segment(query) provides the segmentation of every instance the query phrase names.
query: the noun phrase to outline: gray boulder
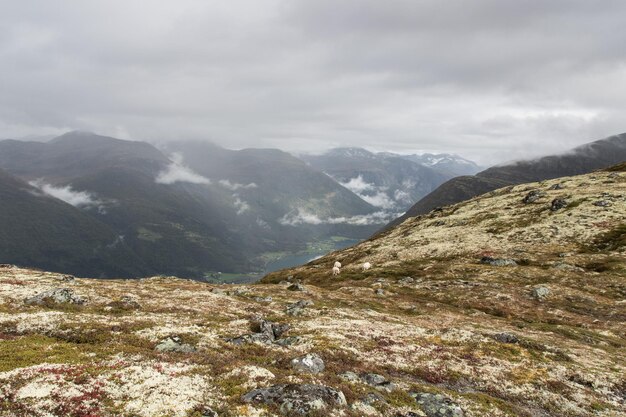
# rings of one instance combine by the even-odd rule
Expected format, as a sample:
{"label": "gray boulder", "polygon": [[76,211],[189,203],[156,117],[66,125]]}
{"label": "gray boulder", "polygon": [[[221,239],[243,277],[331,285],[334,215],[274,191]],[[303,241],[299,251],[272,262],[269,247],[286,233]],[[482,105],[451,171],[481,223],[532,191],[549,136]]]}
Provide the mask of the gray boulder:
{"label": "gray boulder", "polygon": [[532,190],[523,198],[522,202],[525,204],[529,204],[534,202],[541,198],[545,194],[540,191],[536,190]]}
{"label": "gray boulder", "polygon": [[156,351],[161,352],[191,353],[196,351],[195,347],[189,344],[183,343],[180,337],[176,336],[171,336],[162,340],[155,348]]}
{"label": "gray boulder", "polygon": [[359,382],[360,380],[360,378],[356,373],[349,371],[346,372],[341,374],[340,373],[339,377],[346,381],[351,382]]}
{"label": "gray boulder", "polygon": [[480,262],[481,264],[485,264],[493,266],[516,266],[517,264],[516,260],[505,258],[494,258],[489,256],[485,256],[481,258]]}
{"label": "gray boulder", "polygon": [[268,344],[276,343],[282,336],[286,332],[290,329],[290,324],[279,324],[264,320],[265,319],[258,319],[253,324],[253,333],[243,335],[233,338],[227,339],[228,342],[238,345],[257,342],[257,343]]}
{"label": "gray boulder", "polygon": [[378,374],[372,373],[366,373],[361,376],[361,380],[365,383],[379,390],[389,392],[393,391],[397,387],[393,383],[389,381],[383,376]]}
{"label": "gray boulder", "polygon": [[549,296],[550,292],[549,288],[542,286],[538,287],[536,287],[532,289],[531,294],[532,297],[540,301],[544,300],[546,298]]}
{"label": "gray boulder", "polygon": [[422,411],[426,414],[427,417],[464,417],[464,411],[455,403],[451,399],[440,394],[424,393],[411,393],[410,395],[414,397]]}
{"label": "gray boulder", "polygon": [[291,366],[296,370],[301,373],[317,374],[320,373],[325,369],[325,365],[323,359],[318,355],[314,353],[310,353],[301,357],[292,359]]}
{"label": "gray boulder", "polygon": [[25,303],[31,305],[42,305],[50,302],[56,304],[76,304],[80,305],[85,304],[87,300],[83,297],[76,295],[71,289],[65,288],[59,288],[47,291],[46,291],[24,300]]}
{"label": "gray boulder", "polygon": [[303,338],[299,336],[289,336],[274,341],[274,344],[285,347],[300,344],[304,342]]}
{"label": "gray boulder", "polygon": [[298,316],[304,313],[305,308],[314,304],[312,301],[308,300],[301,300],[297,302],[289,305],[288,304],[286,311],[287,314],[293,316]]}
{"label": "gray boulder", "polygon": [[242,400],[247,403],[259,403],[278,406],[283,414],[288,414],[307,415],[318,410],[322,410],[330,408],[345,407],[347,404],[344,394],[340,391],[323,385],[307,384],[282,384],[265,388],[255,389],[242,396]]}
{"label": "gray boulder", "polygon": [[515,335],[510,333],[504,332],[500,333],[498,333],[492,336],[496,341],[507,344],[514,344],[519,342],[519,338]]}
{"label": "gray boulder", "polygon": [[568,204],[567,201],[561,198],[557,198],[552,201],[550,209],[552,211],[556,211],[561,209],[567,207]]}

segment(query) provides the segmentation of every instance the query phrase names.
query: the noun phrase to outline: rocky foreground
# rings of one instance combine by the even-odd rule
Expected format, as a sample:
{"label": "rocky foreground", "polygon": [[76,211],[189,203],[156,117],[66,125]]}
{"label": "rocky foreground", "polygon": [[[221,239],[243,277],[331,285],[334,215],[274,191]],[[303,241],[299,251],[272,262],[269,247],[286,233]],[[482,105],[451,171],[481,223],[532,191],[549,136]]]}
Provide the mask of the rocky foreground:
{"label": "rocky foreground", "polygon": [[[199,417],[295,415],[336,416],[618,416],[626,414],[626,174],[624,166],[588,175],[510,187],[409,220],[379,237],[294,269],[270,274],[259,284],[243,286],[218,286],[170,277],[124,280],[85,279],[4,265],[0,269],[0,416],[188,416]],[[330,272],[335,261],[342,262],[341,275],[333,277]],[[372,263],[372,269],[361,271],[364,262]]]}

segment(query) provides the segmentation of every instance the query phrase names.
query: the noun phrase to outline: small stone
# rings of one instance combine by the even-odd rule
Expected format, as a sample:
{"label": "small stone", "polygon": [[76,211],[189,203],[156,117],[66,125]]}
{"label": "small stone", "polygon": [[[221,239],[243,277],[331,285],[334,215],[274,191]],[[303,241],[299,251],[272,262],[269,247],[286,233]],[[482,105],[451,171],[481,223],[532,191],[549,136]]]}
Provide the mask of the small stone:
{"label": "small stone", "polygon": [[516,260],[505,258],[495,258],[487,256],[485,256],[481,258],[480,263],[483,264],[487,264],[493,266],[516,266],[517,264]]}
{"label": "small stone", "polygon": [[298,291],[302,292],[306,291],[304,286],[302,284],[298,283],[296,283],[289,285],[287,288],[287,290],[294,291]]}
{"label": "small stone", "polygon": [[532,289],[531,296],[536,299],[540,301],[545,300],[543,299],[547,298],[550,293],[550,290],[546,287],[542,286],[540,287],[536,287]]}
{"label": "small stone", "polygon": [[410,395],[414,397],[422,411],[426,414],[427,417],[464,417],[464,413],[458,404],[454,403],[451,399],[440,394],[424,393],[411,393]]}
{"label": "small stone", "polygon": [[557,184],[553,184],[553,185],[549,187],[549,190],[559,190],[563,189],[563,188],[562,184],[558,183]]}
{"label": "small stone", "polygon": [[555,269],[574,272],[584,272],[584,269],[564,262],[558,262],[553,265]]}
{"label": "small stone", "polygon": [[75,281],[75,277],[72,275],[63,275],[60,280],[63,282],[71,282]]}
{"label": "small stone", "polygon": [[201,417],[219,417],[218,413],[212,410],[212,409],[208,407],[204,407],[200,410],[199,410],[201,414]]}
{"label": "small stone", "polygon": [[361,402],[367,405],[372,405],[378,403],[385,403],[387,402],[384,397],[380,394],[375,392],[371,392],[361,399]]}
{"label": "small stone", "polygon": [[258,296],[253,298],[255,301],[260,302],[269,303],[273,301],[272,297],[270,296],[266,297],[262,297]]}
{"label": "small stone", "polygon": [[290,336],[283,338],[279,339],[274,342],[276,345],[285,346],[290,346],[299,344],[303,343],[304,339],[302,337],[298,336]]}
{"label": "small stone", "polygon": [[160,342],[155,348],[156,351],[163,352],[191,353],[196,351],[195,347],[189,344],[183,343],[179,336],[170,336]]}
{"label": "small stone", "polygon": [[513,334],[504,332],[502,333],[498,333],[492,336],[496,341],[507,344],[514,344],[519,342],[519,340],[517,336]]}
{"label": "small stone", "polygon": [[545,194],[537,190],[532,190],[534,191],[531,191],[524,197],[522,201],[524,204],[528,204],[532,203],[536,201],[544,195]]}
{"label": "small stone", "polygon": [[609,207],[611,206],[611,202],[606,200],[601,200],[593,203],[594,206],[601,207]]}
{"label": "small stone", "polygon": [[355,373],[350,371],[348,371],[341,374],[339,374],[339,377],[346,381],[351,382],[356,382],[360,381],[360,377]]}
{"label": "small stone", "polygon": [[303,373],[316,374],[321,373],[325,369],[325,365],[323,359],[318,355],[314,353],[310,353],[306,355],[298,358],[294,358],[291,362],[292,367],[299,372]]}
{"label": "small stone", "polygon": [[559,198],[557,198],[552,201],[550,209],[552,211],[556,211],[561,209],[567,207],[568,204],[566,200]]}
{"label": "small stone", "polygon": [[46,291],[24,300],[25,303],[31,305],[42,305],[48,302],[56,304],[65,304],[65,303],[81,305],[86,303],[86,299],[73,293],[73,290],[66,288],[58,288],[52,290]]}
{"label": "small stone", "polygon": [[389,381],[383,376],[378,374],[372,373],[368,373],[361,376],[361,380],[365,383],[379,390],[389,392],[393,391],[396,387],[393,383]]}
{"label": "small stone", "polygon": [[398,281],[402,284],[408,284],[413,283],[415,282],[414,278],[410,277],[405,277],[401,279]]}
{"label": "small stone", "polygon": [[385,296],[385,291],[383,289],[379,288],[375,290],[375,294],[378,296]]}
{"label": "small stone", "polygon": [[288,304],[286,311],[287,314],[293,316],[298,316],[304,313],[304,309],[309,306],[313,305],[313,302],[309,300],[301,300],[297,302],[289,305]]}
{"label": "small stone", "polygon": [[248,343],[255,343],[270,344],[274,343],[286,332],[290,329],[290,324],[279,324],[268,321],[261,318],[257,318],[252,322],[253,326],[253,333],[243,335],[233,338],[231,338],[225,340],[236,345],[240,345]]}

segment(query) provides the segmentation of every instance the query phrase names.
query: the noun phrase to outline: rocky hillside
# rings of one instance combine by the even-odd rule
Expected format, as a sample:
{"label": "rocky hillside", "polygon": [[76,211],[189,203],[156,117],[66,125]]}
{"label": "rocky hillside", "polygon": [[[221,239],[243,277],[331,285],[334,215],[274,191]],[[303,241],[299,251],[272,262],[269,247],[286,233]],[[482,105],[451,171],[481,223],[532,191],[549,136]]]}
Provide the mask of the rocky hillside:
{"label": "rocky hillside", "polygon": [[385,229],[397,225],[408,218],[427,213],[435,208],[463,201],[492,190],[506,186],[567,176],[583,174],[619,163],[626,160],[626,133],[612,136],[580,146],[562,154],[547,156],[532,160],[514,162],[489,168],[473,176],[463,176],[454,178],[444,183],[431,193],[415,203],[404,215],[390,223]]}
{"label": "rocky hillside", "polygon": [[[8,266],[0,268],[0,416],[265,416],[292,415],[329,416],[619,416],[626,408],[626,278],[626,164],[609,171],[509,187],[402,223],[397,228],[359,245],[332,254],[301,267],[270,274],[260,284],[244,286],[217,286],[169,277],[122,281],[83,279]],[[335,261],[343,262],[340,276],[332,276],[331,269]],[[372,268],[363,272],[366,261]]]}

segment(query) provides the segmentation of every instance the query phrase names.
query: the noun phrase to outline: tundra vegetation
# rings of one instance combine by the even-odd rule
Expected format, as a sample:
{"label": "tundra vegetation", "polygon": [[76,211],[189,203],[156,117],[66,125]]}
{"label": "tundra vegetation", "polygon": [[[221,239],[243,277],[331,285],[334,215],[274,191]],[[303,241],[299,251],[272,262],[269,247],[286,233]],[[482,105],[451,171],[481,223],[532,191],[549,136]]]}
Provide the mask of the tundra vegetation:
{"label": "tundra vegetation", "polygon": [[[508,187],[406,221],[396,227],[354,247],[331,253],[304,266],[269,274],[259,284],[226,286],[162,276],[135,280],[82,279],[8,265],[0,267],[0,417],[17,416],[178,416],[182,417],[304,415],[345,416],[619,416],[626,410],[626,173],[623,166],[590,174]],[[341,275],[332,276],[334,261],[342,262]],[[363,272],[363,263],[370,262],[373,267]]]}

